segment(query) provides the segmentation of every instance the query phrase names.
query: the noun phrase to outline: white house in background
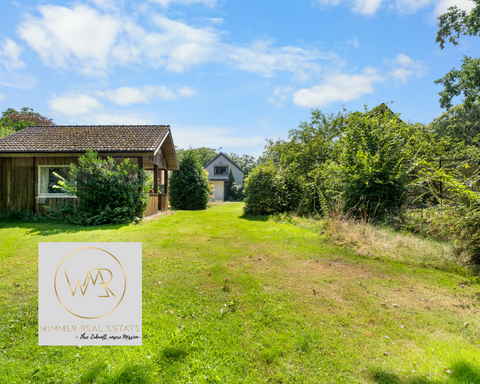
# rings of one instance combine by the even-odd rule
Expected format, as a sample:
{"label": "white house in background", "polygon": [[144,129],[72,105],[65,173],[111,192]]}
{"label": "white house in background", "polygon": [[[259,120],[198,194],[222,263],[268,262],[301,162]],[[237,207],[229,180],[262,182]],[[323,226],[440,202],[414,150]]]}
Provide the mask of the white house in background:
{"label": "white house in background", "polygon": [[228,185],[230,169],[232,170],[235,180],[235,185],[242,185],[243,181],[243,170],[229,158],[221,152],[204,167],[208,173],[208,177],[210,182],[214,187],[213,195],[215,200],[219,200],[223,201],[226,200],[227,185]]}

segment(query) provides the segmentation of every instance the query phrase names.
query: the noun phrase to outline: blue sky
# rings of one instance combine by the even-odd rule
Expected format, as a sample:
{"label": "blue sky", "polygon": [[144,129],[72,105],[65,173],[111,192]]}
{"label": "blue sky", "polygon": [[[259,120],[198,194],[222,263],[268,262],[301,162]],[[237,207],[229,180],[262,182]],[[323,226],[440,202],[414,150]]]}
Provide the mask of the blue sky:
{"label": "blue sky", "polygon": [[183,148],[205,146],[241,154],[260,155],[267,139],[286,138],[289,130],[309,118],[311,108],[318,108],[327,113],[340,111],[343,104],[349,110],[363,110],[363,104],[373,107],[383,102],[394,102],[391,108],[406,120],[427,123],[442,113],[438,102],[440,87],[432,83],[454,67],[459,67],[463,55],[478,57],[480,39],[464,37],[456,48],[448,44],[443,52],[435,42],[438,16],[452,5],[469,10],[474,4],[468,0],[280,0],[275,1],[185,0],[145,0],[19,1],[3,0],[0,5],[0,109],[30,107],[60,124],[90,125],[125,124],[170,124],[176,145]]}

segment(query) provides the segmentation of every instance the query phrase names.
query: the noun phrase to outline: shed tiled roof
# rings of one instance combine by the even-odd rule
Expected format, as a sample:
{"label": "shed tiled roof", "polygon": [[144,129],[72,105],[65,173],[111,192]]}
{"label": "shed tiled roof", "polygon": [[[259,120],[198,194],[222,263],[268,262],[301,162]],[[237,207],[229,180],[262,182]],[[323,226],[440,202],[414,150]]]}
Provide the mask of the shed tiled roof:
{"label": "shed tiled roof", "polygon": [[89,148],[99,152],[148,152],[155,151],[165,139],[170,131],[170,127],[166,125],[150,125],[102,126],[57,126],[31,126],[0,139],[0,153],[5,152],[27,153],[32,152],[84,152]]}

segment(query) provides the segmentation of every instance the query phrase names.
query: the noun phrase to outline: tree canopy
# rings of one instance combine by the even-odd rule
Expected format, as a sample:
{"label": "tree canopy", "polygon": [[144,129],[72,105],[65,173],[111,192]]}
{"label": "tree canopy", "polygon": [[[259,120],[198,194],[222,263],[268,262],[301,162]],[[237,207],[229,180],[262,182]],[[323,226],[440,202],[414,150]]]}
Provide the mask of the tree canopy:
{"label": "tree canopy", "polygon": [[179,162],[181,162],[182,158],[184,157],[186,153],[190,151],[193,152],[200,162],[202,166],[204,166],[214,158],[217,154],[217,150],[212,148],[203,147],[195,148],[191,148],[187,149],[176,148],[177,157]]}
{"label": "tree canopy", "polygon": [[18,131],[32,125],[55,125],[52,119],[44,116],[39,113],[35,112],[32,108],[24,107],[19,111],[9,107],[6,111],[2,112],[2,116],[0,119],[0,137],[2,137]]}
{"label": "tree canopy", "polygon": [[[467,109],[472,108],[473,104],[480,101],[480,59],[473,59],[468,56],[464,56],[460,71],[454,68],[447,73],[443,78],[438,79],[433,83],[443,85],[444,89],[439,93],[440,97],[439,101],[442,108],[448,109],[452,107],[452,99],[457,96],[463,95],[465,97],[464,104]],[[437,33],[436,42],[440,44],[440,48],[444,49],[446,41],[458,46],[458,40],[461,35],[470,36],[480,36],[480,0],[470,0],[477,5],[469,13],[454,6],[448,8],[448,12],[438,17],[439,22],[438,25],[439,29]]]}

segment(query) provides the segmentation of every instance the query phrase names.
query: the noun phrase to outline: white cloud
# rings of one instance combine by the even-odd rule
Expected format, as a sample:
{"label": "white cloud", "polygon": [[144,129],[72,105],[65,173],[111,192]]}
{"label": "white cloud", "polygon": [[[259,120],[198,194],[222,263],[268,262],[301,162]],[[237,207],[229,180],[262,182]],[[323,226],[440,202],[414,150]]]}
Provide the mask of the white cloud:
{"label": "white cloud", "polygon": [[356,49],[358,49],[360,47],[359,42],[357,37],[354,37],[354,38],[347,41],[348,46],[349,45],[351,45]]}
{"label": "white cloud", "polygon": [[355,12],[366,15],[371,15],[375,14],[382,4],[383,0],[355,0],[353,10]]}
{"label": "white cloud", "polygon": [[95,111],[103,108],[102,104],[100,104],[95,98],[85,95],[72,93],[60,96],[53,95],[53,99],[47,100],[51,110],[59,114],[70,117],[75,116],[88,115]]}
{"label": "white cloud", "polygon": [[294,102],[297,106],[304,107],[313,108],[325,106],[331,103],[340,101],[345,102],[358,99],[365,94],[369,94],[373,93],[373,83],[384,81],[384,77],[378,74],[377,70],[373,68],[365,68],[362,74],[357,74],[351,75],[338,73],[327,76],[323,84],[308,88],[301,89],[293,93]]}
{"label": "white cloud", "polygon": [[237,69],[257,73],[271,78],[278,71],[291,72],[296,79],[304,81],[321,71],[322,67],[317,61],[337,59],[336,55],[322,53],[315,49],[311,50],[288,46],[284,47],[274,47],[274,40],[265,39],[241,46],[223,43],[221,39],[222,32],[209,27],[194,27],[182,22],[169,19],[162,15],[154,14],[150,16],[155,26],[153,31],[149,31],[136,23],[132,18],[117,11],[97,10],[85,5],[77,5],[70,9],[62,6],[39,6],[40,17],[28,15],[18,27],[19,34],[39,55],[46,65],[54,68],[73,69],[85,75],[104,76],[118,66],[126,67],[155,68],[162,67],[173,72],[184,72],[194,66],[209,62],[220,62]]}
{"label": "white cloud", "polygon": [[8,97],[4,94],[0,93],[0,101],[2,101],[6,99]]}
{"label": "white cloud", "polygon": [[23,89],[34,89],[38,82],[35,76],[25,74],[21,74],[13,72],[6,73],[0,70],[0,85],[16,88]]}
{"label": "white cloud", "polygon": [[105,72],[110,64],[109,55],[111,48],[122,28],[121,21],[114,15],[102,15],[99,11],[84,5],[78,5],[71,9],[59,6],[45,5],[38,8],[43,18],[34,17],[30,15],[18,27],[19,34],[40,56],[45,65],[66,69],[72,64],[86,75],[97,74]]}
{"label": "white cloud", "polygon": [[132,87],[120,87],[114,90],[101,91],[97,91],[96,95],[101,98],[105,98],[119,105],[126,106],[133,104],[140,103],[148,104],[155,98],[159,98],[163,100],[174,100],[181,96],[184,97],[190,97],[196,94],[197,90],[187,86],[178,88],[176,93],[165,86],[158,86],[146,85],[142,88]]}
{"label": "white cloud", "polygon": [[272,77],[278,71],[283,71],[292,73],[295,79],[301,81],[305,81],[310,79],[312,73],[318,73],[322,70],[322,66],[318,62],[318,60],[325,59],[330,60],[337,59],[337,56],[331,53],[327,54],[314,50],[308,50],[290,46],[277,48],[273,47],[274,40],[269,39],[267,40],[258,40],[244,47],[230,46],[224,44],[224,51],[228,53],[228,58],[232,65],[236,68],[247,71],[261,74],[266,77]]}
{"label": "white cloud", "polygon": [[[346,3],[349,4],[354,12],[366,15],[371,15],[375,13],[379,9],[382,4],[384,0],[347,0]],[[343,0],[316,0],[322,5],[326,5],[337,6],[341,4]]]}
{"label": "white cloud", "polygon": [[179,148],[198,147],[210,147],[215,148],[224,147],[237,147],[242,146],[249,147],[264,143],[266,138],[259,136],[238,137],[234,132],[238,132],[238,129],[225,127],[205,126],[187,126],[175,125],[174,136],[175,143]]}
{"label": "white cloud", "polygon": [[288,97],[293,90],[293,88],[289,86],[285,86],[287,87],[276,87],[274,90],[273,96],[267,98],[268,101],[278,108],[279,108],[283,107]]}
{"label": "white cloud", "polygon": [[8,38],[5,38],[3,42],[0,45],[0,61],[8,71],[12,71],[21,69],[25,67],[25,63],[19,59],[20,55],[23,50],[20,46],[18,46],[15,42]]}
{"label": "white cloud", "polygon": [[437,17],[447,11],[448,7],[455,5],[459,8],[469,11],[476,5],[470,0],[318,0],[316,1],[322,5],[338,6],[343,3],[349,6],[352,10],[354,12],[365,15],[373,15],[384,5],[391,9],[395,9],[401,13],[413,13],[423,8],[434,6],[433,16]]}
{"label": "white cloud", "polygon": [[178,94],[184,97],[191,97],[197,94],[198,92],[197,90],[193,88],[188,86],[184,86],[177,89]]}
{"label": "white cloud", "polygon": [[210,7],[214,7],[216,4],[216,0],[149,0],[149,1],[160,4],[161,5],[166,8],[167,7],[172,3],[177,3],[185,5],[191,5],[196,3],[200,3]]}
{"label": "white cloud", "polygon": [[400,52],[394,59],[390,60],[385,60],[385,64],[386,63],[393,67],[393,69],[390,75],[392,78],[397,80],[404,84],[408,82],[412,77],[420,78],[426,75],[428,68],[424,63],[420,61],[416,61],[412,59],[408,56]]}
{"label": "white cloud", "polygon": [[447,12],[449,7],[456,5],[459,8],[464,10],[469,11],[474,8],[475,4],[473,1],[469,0],[438,0],[440,1],[435,1],[436,7],[434,11],[434,16],[437,17]]}

